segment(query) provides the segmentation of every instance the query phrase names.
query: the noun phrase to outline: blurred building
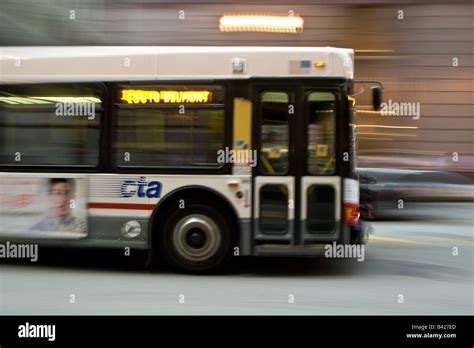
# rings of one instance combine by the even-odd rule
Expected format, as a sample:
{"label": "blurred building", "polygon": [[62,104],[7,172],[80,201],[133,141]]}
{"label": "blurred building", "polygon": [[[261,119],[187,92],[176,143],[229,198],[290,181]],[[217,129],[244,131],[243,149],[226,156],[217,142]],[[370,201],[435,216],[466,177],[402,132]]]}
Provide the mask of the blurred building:
{"label": "blurred building", "polygon": [[[430,1],[350,0],[322,1],[268,1],[258,5],[259,1],[188,0],[182,5],[170,0],[88,0],[84,1],[24,0],[3,0],[0,15],[0,45],[247,45],[270,46],[333,46],[354,48],[356,52],[356,79],[380,79],[385,85],[384,99],[397,103],[419,103],[419,116],[382,116],[376,113],[360,111],[358,117],[359,150],[360,166],[434,167],[458,171],[474,168],[473,130],[474,126],[474,68],[473,35],[474,9],[472,1]],[[303,32],[296,34],[256,33],[221,33],[218,28],[219,18],[225,13],[290,13],[302,15],[305,24]],[[358,106],[362,109],[370,103],[367,92],[356,97]]]}

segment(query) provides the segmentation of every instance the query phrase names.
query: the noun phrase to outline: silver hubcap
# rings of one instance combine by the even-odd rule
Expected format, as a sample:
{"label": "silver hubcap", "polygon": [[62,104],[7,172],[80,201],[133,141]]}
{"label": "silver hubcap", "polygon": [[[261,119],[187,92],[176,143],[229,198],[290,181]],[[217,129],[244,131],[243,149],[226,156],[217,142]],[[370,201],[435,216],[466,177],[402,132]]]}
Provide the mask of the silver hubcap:
{"label": "silver hubcap", "polygon": [[177,251],[184,258],[191,261],[201,261],[206,260],[213,256],[217,251],[221,243],[221,237],[218,226],[213,220],[206,216],[201,214],[192,214],[181,219],[174,228],[173,233],[173,241]]}

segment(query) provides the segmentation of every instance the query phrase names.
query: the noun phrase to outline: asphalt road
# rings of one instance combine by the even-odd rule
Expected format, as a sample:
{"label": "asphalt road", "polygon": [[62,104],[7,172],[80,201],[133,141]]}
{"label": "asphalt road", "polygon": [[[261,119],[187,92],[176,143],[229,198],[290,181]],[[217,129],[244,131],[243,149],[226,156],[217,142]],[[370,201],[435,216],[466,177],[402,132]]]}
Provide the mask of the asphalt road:
{"label": "asphalt road", "polygon": [[[126,258],[115,251],[100,251],[92,253],[81,251],[40,251],[40,261],[36,263],[1,261],[0,266],[0,315],[27,314],[226,314],[468,314],[473,314],[474,291],[473,286],[473,205],[459,205],[435,212],[423,221],[375,222],[364,262],[342,259],[243,259],[233,264],[228,273],[216,276],[194,276],[175,274],[165,271],[149,271],[143,268],[144,254],[139,254]],[[453,247],[458,247],[458,256],[453,255]],[[70,303],[73,294],[76,303]],[[441,211],[450,212],[445,217]],[[403,303],[398,302],[403,294]]]}

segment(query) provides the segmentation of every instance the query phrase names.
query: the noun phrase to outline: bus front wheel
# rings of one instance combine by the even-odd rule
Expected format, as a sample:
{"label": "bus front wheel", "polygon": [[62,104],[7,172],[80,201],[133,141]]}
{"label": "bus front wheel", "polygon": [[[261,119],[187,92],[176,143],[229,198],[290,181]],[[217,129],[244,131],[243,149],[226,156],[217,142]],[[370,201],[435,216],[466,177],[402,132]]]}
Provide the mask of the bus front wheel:
{"label": "bus front wheel", "polygon": [[220,270],[229,260],[232,255],[233,240],[231,224],[229,219],[210,205],[196,202],[189,202],[185,208],[168,211],[166,219],[159,234],[158,248],[160,254],[169,265],[174,269],[180,272],[187,273],[214,273]]}

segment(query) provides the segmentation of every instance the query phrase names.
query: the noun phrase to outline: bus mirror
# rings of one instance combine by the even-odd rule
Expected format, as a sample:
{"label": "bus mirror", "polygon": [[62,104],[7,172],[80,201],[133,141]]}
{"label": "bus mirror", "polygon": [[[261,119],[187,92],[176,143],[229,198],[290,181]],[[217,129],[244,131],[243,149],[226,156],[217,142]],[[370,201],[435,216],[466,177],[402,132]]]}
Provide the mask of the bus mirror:
{"label": "bus mirror", "polygon": [[374,86],[373,88],[372,86],[372,91],[373,109],[377,111],[381,109],[382,97],[382,92],[383,88],[380,86]]}

